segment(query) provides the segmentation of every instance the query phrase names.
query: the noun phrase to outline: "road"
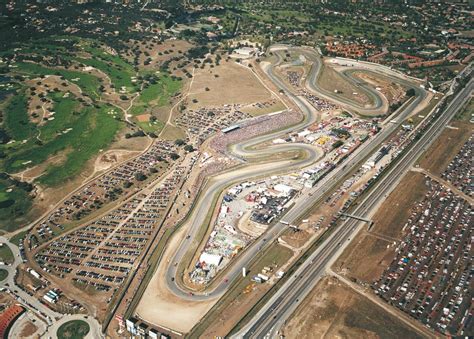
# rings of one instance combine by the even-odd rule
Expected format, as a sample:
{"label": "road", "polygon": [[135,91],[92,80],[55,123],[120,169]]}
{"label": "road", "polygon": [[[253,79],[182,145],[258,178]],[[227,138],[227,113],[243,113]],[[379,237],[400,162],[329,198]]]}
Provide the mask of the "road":
{"label": "road", "polygon": [[0,287],[7,289],[14,298],[21,304],[32,311],[39,316],[39,318],[44,320],[48,328],[46,337],[56,338],[56,329],[62,324],[71,320],[82,320],[88,323],[91,329],[91,334],[90,338],[103,338],[100,325],[96,319],[82,314],[70,315],[64,315],[52,310],[43,304],[36,298],[28,294],[17,285],[14,278],[17,271],[17,268],[22,262],[19,248],[15,245],[9,242],[7,238],[0,236],[0,243],[4,244],[10,248],[14,257],[14,263],[10,265],[0,265],[0,268],[8,271],[8,277],[4,280],[0,282]]}
{"label": "road", "polygon": [[[182,240],[167,269],[166,280],[169,289],[176,295],[183,299],[199,301],[206,300],[220,296],[228,289],[230,282],[241,274],[242,267],[246,267],[256,255],[260,251],[277,238],[282,231],[289,226],[284,222],[291,223],[297,219],[334,187],[335,184],[356,168],[361,161],[377,150],[381,143],[400,126],[404,119],[416,109],[426,96],[426,92],[417,86],[409,85],[415,89],[415,99],[400,109],[398,123],[388,124],[370,141],[363,145],[314,187],[301,194],[295,201],[294,207],[289,210],[283,217],[283,222],[276,223],[235,259],[231,266],[227,268],[226,279],[222,279],[213,290],[202,293],[191,293],[176,281],[181,278],[177,276],[179,266],[192,244],[204,222],[209,212],[209,203],[227,186],[232,182],[242,182],[256,176],[263,176],[261,165],[255,165],[234,171],[230,174],[215,176],[198,199],[189,217],[190,223],[183,226],[188,228],[188,237]],[[273,146],[262,150],[254,150],[252,146],[271,140],[288,132],[304,128],[317,120],[317,113],[314,108],[304,97],[297,95],[277,76],[273,72],[273,67],[267,66],[262,68],[272,82],[279,88],[283,89],[288,97],[293,100],[305,115],[305,119],[299,124],[277,132],[257,137],[245,142],[234,145],[230,151],[237,157],[243,159],[248,158],[257,159],[261,156],[267,156],[281,151],[304,150],[308,155],[305,159],[291,162],[277,162],[265,165],[265,176],[278,171],[288,171],[292,168],[303,168],[314,163],[319,157],[317,150],[311,146],[303,144],[289,144]],[[274,50],[278,58],[277,65],[281,60],[280,51],[287,47],[278,46]],[[307,49],[298,49],[303,53],[308,53]],[[317,75],[318,69],[313,67],[315,74]]]}
{"label": "road", "polygon": [[0,286],[9,290],[14,297],[24,305],[31,309],[36,313],[46,320],[48,324],[52,324],[53,319],[61,317],[61,314],[54,311],[45,306],[36,298],[30,295],[17,286],[14,279],[18,266],[23,263],[20,254],[19,248],[15,245],[9,242],[7,238],[0,236],[0,241],[10,248],[14,257],[14,263],[8,266],[0,265],[0,268],[4,269],[8,271],[8,276],[5,280],[0,282]]}
{"label": "road", "polygon": [[[350,219],[340,224],[326,240],[307,259],[272,297],[248,324],[232,337],[237,338],[251,338],[276,337],[280,329],[302,301],[307,296],[334,261],[348,244],[358,230],[362,227],[360,222]],[[352,213],[359,216],[368,217],[385,197],[394,189],[401,179],[421,155],[441,133],[444,128],[468,99],[474,90],[474,83],[472,79],[467,86],[457,95],[446,109],[441,117],[436,120],[423,135],[402,157],[374,186],[370,194],[365,197]]]}

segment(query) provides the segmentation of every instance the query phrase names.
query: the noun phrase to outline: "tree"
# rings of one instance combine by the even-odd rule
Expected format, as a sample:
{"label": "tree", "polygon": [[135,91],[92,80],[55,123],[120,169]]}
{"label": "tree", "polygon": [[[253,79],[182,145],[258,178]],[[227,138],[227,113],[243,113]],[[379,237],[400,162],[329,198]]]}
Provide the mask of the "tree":
{"label": "tree", "polygon": [[332,144],[333,149],[335,149],[343,145],[343,142],[340,140],[337,141]]}
{"label": "tree", "polygon": [[172,153],[169,155],[172,160],[176,160],[180,158],[181,157],[177,154],[173,152],[174,153]]}
{"label": "tree", "polygon": [[177,139],[176,138],[175,143],[177,146],[181,146],[185,144],[185,141],[181,139]]}
{"label": "tree", "polygon": [[415,95],[416,93],[414,88],[411,88],[406,91],[406,96],[411,97]]}
{"label": "tree", "polygon": [[191,145],[186,145],[184,148],[184,150],[188,152],[192,152],[194,151],[194,147]]}
{"label": "tree", "polygon": [[134,176],[137,181],[143,181],[148,177],[142,172],[136,172]]}

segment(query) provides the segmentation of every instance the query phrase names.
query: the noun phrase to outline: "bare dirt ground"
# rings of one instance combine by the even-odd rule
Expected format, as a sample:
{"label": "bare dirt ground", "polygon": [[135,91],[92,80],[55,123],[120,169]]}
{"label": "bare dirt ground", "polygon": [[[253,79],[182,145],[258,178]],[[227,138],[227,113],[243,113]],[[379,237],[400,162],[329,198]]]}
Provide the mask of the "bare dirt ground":
{"label": "bare dirt ground", "polygon": [[443,172],[451,161],[462,147],[474,130],[474,129],[471,123],[459,121],[454,121],[449,125],[458,129],[446,128],[441,135],[424,155],[419,159],[419,166],[438,176]]}
{"label": "bare dirt ground", "polygon": [[17,177],[21,180],[31,182],[42,175],[46,171],[49,166],[57,166],[63,164],[67,159],[67,155],[73,150],[69,148],[59,152],[56,154],[50,157],[42,163],[33,167],[27,169],[21,172],[17,173],[12,176]]}
{"label": "bare dirt ground", "polygon": [[224,296],[224,301],[214,309],[201,321],[205,328],[203,333],[198,333],[200,337],[205,338],[226,337],[229,333],[241,319],[243,315],[249,312],[256,303],[272,286],[277,281],[274,276],[270,278],[269,282],[264,284],[256,284],[250,280],[251,276],[260,272],[266,266],[273,268],[272,272],[267,274],[271,276],[277,271],[281,270],[285,271],[288,265],[295,260],[298,255],[289,249],[279,245],[275,245],[266,255],[262,257],[249,268],[249,273],[246,278],[242,278],[233,290]]}
{"label": "bare dirt ground", "polygon": [[32,322],[29,321],[25,323],[21,330],[20,335],[21,338],[26,338],[31,336],[36,333],[38,329]]}
{"label": "bare dirt ground", "polygon": [[406,221],[410,214],[411,208],[417,201],[421,200],[426,192],[424,175],[417,173],[409,172],[401,182],[398,189],[393,191],[378,210],[373,219],[374,224],[370,232],[364,231],[358,234],[351,244],[338,259],[334,265],[334,270],[343,272],[345,276],[369,283],[378,278],[385,268],[392,260],[395,248],[402,236],[402,229]]}
{"label": "bare dirt ground", "polygon": [[[264,102],[271,98],[271,93],[265,88],[253,74],[250,69],[246,70],[246,68],[232,61],[223,61],[220,65],[213,68],[208,68],[196,70],[188,99],[189,104],[189,108],[194,109],[198,107],[220,106],[226,104],[241,104],[245,105],[257,102]],[[193,103],[194,99],[199,102]],[[207,87],[210,91],[205,91]]]}
{"label": "bare dirt ground", "polygon": [[308,241],[315,233],[316,232],[312,229],[307,229],[309,230],[298,230],[300,231],[289,230],[285,231],[284,235],[281,236],[281,239],[290,246],[294,248],[300,248],[305,245]]}
{"label": "bare dirt ground", "polygon": [[358,88],[347,82],[330,64],[326,62],[321,74],[319,83],[321,87],[331,92],[337,90],[339,95],[363,105],[370,106],[370,100],[367,96],[360,92]]}
{"label": "bare dirt ground", "polygon": [[245,233],[254,237],[257,237],[261,235],[267,228],[267,227],[257,223],[250,220],[251,212],[252,211],[249,211],[245,213],[239,221],[237,226],[239,230]]}
{"label": "bare dirt ground", "polygon": [[152,139],[145,137],[139,137],[126,139],[124,136],[127,131],[125,129],[117,136],[117,140],[112,143],[109,148],[112,149],[117,149],[133,151],[143,151],[152,143]]}
{"label": "bare dirt ground", "polygon": [[316,287],[300,306],[282,331],[286,338],[394,338],[420,338],[420,336],[395,317],[367,299],[342,284],[336,279],[332,277],[325,277]]}
{"label": "bare dirt ground", "polygon": [[283,103],[279,100],[274,98],[271,99],[261,103],[256,103],[247,105],[241,108],[241,112],[247,113],[253,116],[257,116],[275,112],[278,112],[283,110],[286,108]]}
{"label": "bare dirt ground", "polygon": [[[165,279],[167,266],[171,259],[173,251],[166,251],[158,268],[150,282],[136,310],[136,314],[141,318],[145,319],[151,323],[173,329],[179,332],[185,333],[191,330],[192,328],[214,304],[217,300],[215,299],[202,302],[187,301],[175,296],[166,285]],[[182,227],[172,239],[168,248],[177,248],[183,234],[185,234],[186,229]]]}
{"label": "bare dirt ground", "polygon": [[94,166],[94,173],[101,172],[106,170],[112,167],[118,163],[122,162],[135,156],[141,153],[139,151],[121,150],[112,149],[114,150],[109,150],[101,154],[96,160]]}
{"label": "bare dirt ground", "polygon": [[361,72],[357,72],[353,74],[359,78],[377,88],[380,88],[380,92],[386,97],[389,103],[393,103],[401,101],[405,97],[406,89],[402,86],[396,83],[388,81],[381,77],[374,76],[373,74],[369,74]]}

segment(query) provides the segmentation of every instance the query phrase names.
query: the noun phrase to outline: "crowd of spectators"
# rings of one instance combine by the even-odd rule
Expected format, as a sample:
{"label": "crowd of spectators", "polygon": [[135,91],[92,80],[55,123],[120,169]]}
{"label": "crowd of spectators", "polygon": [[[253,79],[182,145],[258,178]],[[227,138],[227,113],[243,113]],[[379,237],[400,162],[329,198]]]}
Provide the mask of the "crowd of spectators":
{"label": "crowd of spectators", "polygon": [[250,139],[256,136],[265,134],[273,130],[275,130],[298,123],[303,117],[301,113],[293,110],[285,111],[277,114],[262,116],[250,119],[240,124],[240,128],[228,133],[222,133],[215,137],[211,142],[211,147],[215,150],[223,154],[227,153],[227,147],[232,144]]}

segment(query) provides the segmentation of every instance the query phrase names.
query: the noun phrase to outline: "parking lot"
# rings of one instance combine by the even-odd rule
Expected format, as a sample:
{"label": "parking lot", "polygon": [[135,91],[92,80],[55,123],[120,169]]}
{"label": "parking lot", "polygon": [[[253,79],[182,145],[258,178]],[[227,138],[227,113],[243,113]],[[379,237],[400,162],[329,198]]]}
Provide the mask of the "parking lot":
{"label": "parking lot", "polygon": [[172,161],[169,156],[172,153],[177,151],[176,147],[173,143],[159,140],[155,142],[153,146],[146,152],[138,157],[127,162],[100,176],[72,195],[57,207],[40,223],[29,233],[29,248],[33,249],[50,240],[55,236],[64,231],[64,224],[81,219],[95,210],[99,209],[103,204],[117,199],[133,191],[138,182],[136,174],[141,173],[147,176],[161,176],[168,167],[168,163]]}
{"label": "parking lot", "polygon": [[196,110],[189,109],[184,111],[176,120],[176,124],[187,131],[193,143],[201,144],[205,140],[217,132],[238,122],[252,117],[249,114],[239,111],[240,105],[225,105],[217,108],[210,107],[210,108],[203,107]]}
{"label": "parking lot", "polygon": [[180,182],[185,179],[184,174],[189,168],[178,166],[149,194],[138,194],[128,201],[99,219],[83,227],[61,237],[52,242],[35,255],[36,260],[44,270],[62,278],[70,279],[80,287],[92,287],[97,291],[108,292],[110,302],[112,295],[128,277],[131,271],[137,268],[135,264],[142,253],[148,242],[157,230],[172,199]]}
{"label": "parking lot", "polygon": [[451,336],[472,336],[472,249],[472,205],[435,181],[427,178],[426,183],[429,189],[423,200],[413,208],[410,216],[403,229],[408,233],[396,250],[396,256],[380,278],[373,285],[374,290],[383,299],[437,331]]}
{"label": "parking lot", "polygon": [[461,191],[472,197],[474,196],[474,186],[472,173],[472,169],[474,150],[474,135],[471,136],[448,166],[447,170],[442,174],[442,178],[453,184],[457,188]]}

